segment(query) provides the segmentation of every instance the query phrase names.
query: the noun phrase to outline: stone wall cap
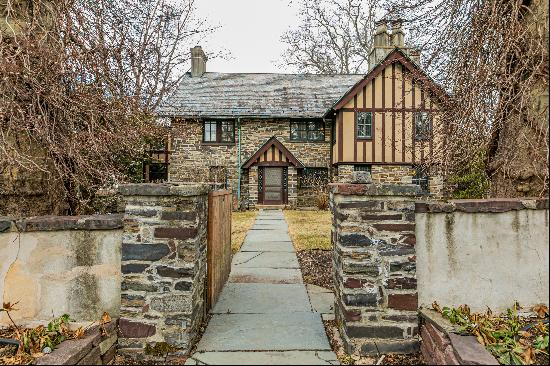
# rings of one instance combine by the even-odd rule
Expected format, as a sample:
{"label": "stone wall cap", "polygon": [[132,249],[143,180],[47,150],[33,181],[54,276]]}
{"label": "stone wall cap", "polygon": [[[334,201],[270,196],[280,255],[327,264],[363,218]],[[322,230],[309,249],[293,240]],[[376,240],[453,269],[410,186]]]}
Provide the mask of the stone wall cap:
{"label": "stone wall cap", "polygon": [[0,219],[0,232],[6,222],[10,222],[10,227],[4,230],[16,230],[20,232],[52,231],[75,230],[107,230],[120,229],[123,225],[122,220],[123,214],[113,214],[111,215],[94,215],[72,216],[41,216],[18,219],[7,219],[10,221],[4,221],[4,218]]}
{"label": "stone wall cap", "polygon": [[454,353],[461,364],[498,365],[498,363],[494,357],[478,342],[475,336],[467,335],[462,335],[456,334],[458,331],[457,327],[453,326],[449,320],[444,318],[440,313],[434,310],[423,308],[419,310],[419,316],[424,322],[428,323],[438,330],[444,333],[449,339],[453,347]]}
{"label": "stone wall cap", "polygon": [[419,309],[419,316],[425,321],[433,326],[440,331],[448,335],[448,334],[456,332],[457,328],[450,323],[450,321],[446,319],[438,312],[434,310],[423,308]]}
{"label": "stone wall cap", "polygon": [[419,196],[421,192],[419,185],[407,184],[364,184],[342,183],[332,183],[329,184],[331,192],[334,194],[347,195],[372,196]]}
{"label": "stone wall cap", "polygon": [[451,200],[447,202],[439,201],[428,201],[416,202],[415,209],[416,213],[448,213],[452,212],[481,213],[499,213],[517,210],[531,209],[532,210],[548,210],[549,206],[549,199],[547,198],[499,198],[481,199],[459,200]]}
{"label": "stone wall cap", "polygon": [[200,184],[192,183],[194,184],[179,183],[173,182],[175,183],[141,183],[120,185],[118,189],[119,193],[125,196],[195,196],[206,195],[211,189],[208,184]]}

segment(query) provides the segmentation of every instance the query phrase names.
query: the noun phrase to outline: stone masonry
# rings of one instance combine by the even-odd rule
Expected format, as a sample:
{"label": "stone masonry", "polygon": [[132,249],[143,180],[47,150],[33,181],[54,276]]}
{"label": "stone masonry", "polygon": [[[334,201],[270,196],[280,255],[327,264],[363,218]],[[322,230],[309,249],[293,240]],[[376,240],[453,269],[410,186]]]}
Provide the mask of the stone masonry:
{"label": "stone masonry", "polygon": [[161,348],[186,352],[191,346],[197,331],[204,317],[205,311],[206,252],[207,242],[207,198],[209,189],[207,185],[135,184],[120,186],[119,192],[124,196],[126,203],[122,249],[121,318],[119,324],[120,333],[119,346],[120,351],[140,358],[151,349]]}
{"label": "stone masonry", "polygon": [[418,350],[418,323],[417,310],[418,304],[416,272],[415,241],[415,196],[419,193],[416,185],[340,184],[331,184],[331,198],[330,203],[333,214],[333,225],[332,236],[334,252],[335,306],[337,322],[348,353],[358,351],[364,354],[391,353],[410,353]]}
{"label": "stone masonry", "polygon": [[[208,182],[210,169],[214,167],[226,167],[229,188],[237,193],[238,167],[238,143],[220,144],[207,144],[202,142],[203,124],[201,120],[185,119],[187,120],[174,120],[172,125],[173,133],[173,149],[170,159],[169,179],[173,181],[186,182]],[[292,154],[306,167],[330,168],[331,130],[331,123],[325,122],[325,142],[298,142],[290,140],[290,120],[240,120],[241,132],[241,143],[240,166],[244,163],[268,140],[273,136],[277,137]],[[257,203],[257,170],[253,167],[247,172],[243,170],[241,177],[241,189],[242,199],[248,200],[252,207]],[[296,205],[298,193],[297,183],[291,188],[291,169],[289,168],[289,205]],[[238,140],[238,127],[239,123],[235,122],[235,140]],[[292,173],[296,175],[296,182],[298,172],[294,169]],[[296,192],[290,192],[292,188]]]}
{"label": "stone masonry", "polygon": [[436,365],[498,365],[499,363],[491,353],[482,345],[477,341],[476,336],[468,335],[459,335],[460,331],[456,325],[452,325],[449,320],[444,318],[437,312],[433,310],[423,309],[420,312],[420,322],[421,328],[420,332],[422,340],[421,349],[423,358],[427,364]]}

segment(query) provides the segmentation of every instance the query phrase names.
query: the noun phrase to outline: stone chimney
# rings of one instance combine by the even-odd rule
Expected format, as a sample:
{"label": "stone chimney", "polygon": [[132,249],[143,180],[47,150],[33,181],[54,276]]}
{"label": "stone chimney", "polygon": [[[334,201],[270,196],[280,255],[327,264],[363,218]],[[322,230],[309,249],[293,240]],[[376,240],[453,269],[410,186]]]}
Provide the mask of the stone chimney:
{"label": "stone chimney", "polygon": [[[414,49],[405,44],[405,35],[402,26],[403,21],[400,19],[396,19],[391,21],[383,20],[378,21],[376,25],[376,30],[373,39],[373,45],[368,57],[369,67],[369,71],[371,70],[382,61],[397,47],[418,64],[420,63],[420,52],[418,49]],[[388,32],[388,22],[391,26],[391,33]]]}
{"label": "stone chimney", "polygon": [[191,77],[201,77],[206,71],[206,66],[207,58],[201,46],[196,46],[191,49]]}
{"label": "stone chimney", "polygon": [[405,46],[404,41],[404,33],[402,29],[402,21],[398,19],[399,20],[396,20],[392,21],[392,32],[391,36],[392,44],[394,47],[398,47],[402,48]]}

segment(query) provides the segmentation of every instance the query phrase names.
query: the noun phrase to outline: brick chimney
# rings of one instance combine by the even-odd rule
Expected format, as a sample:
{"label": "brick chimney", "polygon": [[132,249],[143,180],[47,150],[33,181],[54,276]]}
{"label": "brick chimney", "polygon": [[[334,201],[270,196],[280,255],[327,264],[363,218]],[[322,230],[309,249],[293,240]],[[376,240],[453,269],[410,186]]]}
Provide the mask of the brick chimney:
{"label": "brick chimney", "polygon": [[196,46],[191,49],[191,77],[201,77],[206,71],[206,66],[207,58],[201,46]]}

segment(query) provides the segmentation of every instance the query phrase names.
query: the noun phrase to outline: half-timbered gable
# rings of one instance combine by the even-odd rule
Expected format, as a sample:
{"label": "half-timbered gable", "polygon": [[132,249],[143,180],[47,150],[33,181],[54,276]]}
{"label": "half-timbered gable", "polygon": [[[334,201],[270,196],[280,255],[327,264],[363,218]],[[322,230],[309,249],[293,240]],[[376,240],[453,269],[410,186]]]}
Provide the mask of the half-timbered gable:
{"label": "half-timbered gable", "polygon": [[349,91],[337,101],[328,114],[336,120],[335,125],[332,150],[332,164],[402,164],[413,165],[420,164],[433,154],[434,146],[442,136],[442,131],[438,111],[441,98],[445,98],[445,93],[421,71],[417,65],[397,47],[388,56]]}

